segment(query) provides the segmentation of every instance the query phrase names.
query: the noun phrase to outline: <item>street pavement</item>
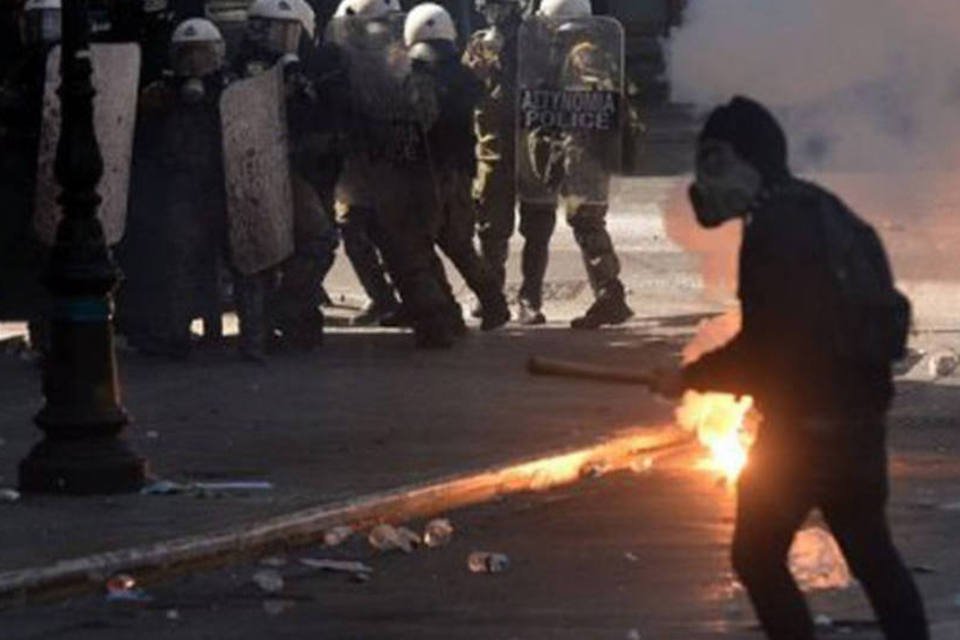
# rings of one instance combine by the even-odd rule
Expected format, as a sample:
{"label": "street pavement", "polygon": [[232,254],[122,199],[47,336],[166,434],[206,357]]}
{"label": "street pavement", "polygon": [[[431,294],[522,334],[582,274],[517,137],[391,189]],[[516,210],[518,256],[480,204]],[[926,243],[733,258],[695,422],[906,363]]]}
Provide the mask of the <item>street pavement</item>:
{"label": "street pavement", "polygon": [[[13,640],[163,638],[180,640],[208,638],[455,639],[536,640],[540,639],[655,640],[760,639],[748,602],[732,579],[727,558],[735,493],[698,464],[703,453],[691,449],[638,467],[553,492],[516,495],[500,502],[447,514],[455,529],[450,545],[436,549],[421,548],[410,554],[377,552],[358,534],[336,549],[314,546],[207,573],[198,573],[163,584],[144,586],[149,603],[110,603],[100,594],[40,607],[9,611],[3,615],[4,637]],[[904,449],[893,457],[894,490],[890,509],[895,535],[926,599],[936,640],[960,639],[960,558],[954,549],[960,514],[948,506],[960,497],[955,429],[941,443],[950,447],[951,455]],[[877,639],[881,637],[857,584],[845,588],[810,592],[812,607],[821,622],[821,638]],[[302,566],[303,558],[362,561],[374,571],[363,583],[348,573],[330,573]],[[473,574],[467,568],[467,555],[478,550],[506,553],[511,564],[503,574]],[[285,583],[276,593],[265,592],[253,579],[261,571],[280,573]],[[913,434],[897,431],[894,440],[910,439]],[[409,527],[422,531],[424,522],[412,522]],[[904,431],[918,426],[901,423]]]}
{"label": "street pavement", "polygon": [[[618,182],[609,220],[637,319],[622,328],[593,333],[570,332],[564,325],[591,301],[578,250],[561,220],[555,237],[547,286],[548,327],[530,330],[513,327],[491,334],[473,333],[450,353],[417,352],[403,332],[333,328],[323,349],[311,355],[277,355],[263,367],[240,362],[231,351],[201,352],[184,363],[151,358],[119,349],[123,402],[134,418],[129,437],[160,478],[184,481],[254,480],[271,482],[272,490],[204,499],[189,496],[35,497],[0,506],[0,570],[39,566],[61,559],[211,531],[328,502],[595,442],[628,427],[661,425],[671,419],[672,407],[637,389],[572,381],[530,378],[522,366],[530,353],[641,369],[674,360],[705,315],[731,305],[736,229],[717,242],[691,229],[683,198],[687,179],[673,177]],[[640,476],[617,475],[563,492],[510,500],[452,515],[459,531],[449,549],[375,559],[375,580],[361,586],[329,574],[291,579],[294,607],[279,617],[264,612],[262,595],[249,584],[250,566],[150,587],[158,603],[144,609],[104,609],[99,597],[4,613],[4,629],[21,637],[170,637],[199,638],[328,637],[625,638],[634,629],[644,638],[754,637],[742,598],[730,600],[726,556],[732,495],[685,463]],[[932,229],[903,225],[895,217],[879,225],[918,312],[914,356],[903,368],[893,419],[897,486],[892,509],[899,537],[913,562],[933,570],[918,576],[941,626],[937,639],[959,639],[960,572],[952,543],[960,530],[956,512],[941,507],[960,501],[956,416],[960,414],[960,378],[929,376],[929,354],[958,346],[958,275],[949,259],[954,231],[948,223]],[[16,465],[40,435],[30,422],[42,402],[36,366],[13,350],[0,354],[0,487],[16,483]],[[510,573],[475,577],[464,570],[464,556],[472,548],[504,549],[514,561]],[[344,317],[363,302],[355,280],[342,256],[327,284]],[[834,611],[840,618],[867,619],[852,603]],[[517,284],[519,244],[513,243],[510,286]],[[852,591],[823,597],[826,606],[840,606]],[[369,558],[367,547],[356,541],[347,555]],[[454,276],[463,303],[471,296]],[[22,326],[3,325],[0,332],[17,333]],[[853,199],[867,204],[862,185]],[[877,637],[868,628],[854,637]]]}

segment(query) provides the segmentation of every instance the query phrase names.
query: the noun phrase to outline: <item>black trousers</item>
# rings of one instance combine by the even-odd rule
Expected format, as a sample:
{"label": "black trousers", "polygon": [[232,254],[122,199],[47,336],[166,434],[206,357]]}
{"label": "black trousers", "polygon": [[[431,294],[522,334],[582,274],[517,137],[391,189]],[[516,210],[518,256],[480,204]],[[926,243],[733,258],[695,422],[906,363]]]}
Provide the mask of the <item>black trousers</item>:
{"label": "black trousers", "polygon": [[885,512],[888,491],[882,417],[868,420],[837,421],[836,427],[867,433],[873,428],[877,434],[856,443],[838,444],[836,440],[811,438],[801,446],[764,441],[763,434],[751,454],[751,462],[740,477],[732,559],[734,570],[747,590],[761,625],[771,640],[812,640],[815,636],[812,618],[803,596],[789,571],[787,557],[794,536],[812,509],[819,508],[840,547],[851,570],[864,589],[887,640],[927,640],[929,636],[923,605],[918,591],[891,538]]}

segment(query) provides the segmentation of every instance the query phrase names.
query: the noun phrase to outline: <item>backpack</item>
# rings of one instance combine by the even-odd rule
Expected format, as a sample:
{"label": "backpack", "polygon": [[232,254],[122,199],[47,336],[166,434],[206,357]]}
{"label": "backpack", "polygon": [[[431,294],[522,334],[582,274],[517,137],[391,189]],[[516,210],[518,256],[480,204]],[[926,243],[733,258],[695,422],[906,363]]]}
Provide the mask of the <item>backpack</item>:
{"label": "backpack", "polygon": [[833,348],[839,357],[862,364],[887,365],[904,357],[911,323],[911,304],[907,297],[896,289],[886,253],[878,235],[872,227],[858,217],[837,198],[829,196],[829,201],[820,206],[828,266],[837,292],[835,316],[831,324]]}

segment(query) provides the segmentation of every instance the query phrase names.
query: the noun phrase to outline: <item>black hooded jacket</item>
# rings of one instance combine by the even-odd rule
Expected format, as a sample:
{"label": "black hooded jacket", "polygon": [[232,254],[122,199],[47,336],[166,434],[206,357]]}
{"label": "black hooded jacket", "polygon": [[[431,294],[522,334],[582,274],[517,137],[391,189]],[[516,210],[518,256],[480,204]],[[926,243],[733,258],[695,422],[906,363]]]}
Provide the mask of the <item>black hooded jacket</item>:
{"label": "black hooded jacket", "polygon": [[[748,124],[747,134],[741,138],[738,124],[708,122],[703,138],[733,140],[739,154],[756,166],[764,177],[764,190],[745,220],[739,263],[739,295],[742,311],[742,330],[729,344],[686,367],[683,373],[686,386],[699,390],[753,395],[760,412],[769,418],[765,431],[773,431],[805,418],[882,412],[887,409],[893,393],[890,367],[855,362],[836,353],[831,337],[841,294],[829,265],[825,217],[852,215],[840,200],[822,188],[792,177],[786,169],[786,146],[782,131],[769,114],[761,115],[751,106],[745,119],[741,110],[733,119]],[[757,131],[771,131],[776,139],[764,141]]]}

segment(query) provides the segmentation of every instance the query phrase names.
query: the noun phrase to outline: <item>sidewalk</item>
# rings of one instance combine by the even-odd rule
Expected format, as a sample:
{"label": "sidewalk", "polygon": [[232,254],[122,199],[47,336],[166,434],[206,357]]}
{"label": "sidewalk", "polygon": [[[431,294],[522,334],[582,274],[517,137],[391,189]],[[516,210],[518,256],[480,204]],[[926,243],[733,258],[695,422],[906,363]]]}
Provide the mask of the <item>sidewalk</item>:
{"label": "sidewalk", "polygon": [[[554,327],[532,331],[509,330],[489,335],[473,334],[451,352],[414,352],[409,334],[334,332],[322,350],[312,355],[276,357],[265,368],[240,362],[231,354],[203,354],[183,364],[121,352],[120,367],[125,406],[135,418],[128,435],[136,450],[148,458],[157,477],[180,481],[258,480],[272,483],[273,490],[211,498],[188,496],[28,497],[18,503],[0,505],[5,514],[0,523],[0,572],[47,565],[60,560],[215,531],[303,509],[450,475],[514,462],[566,448],[591,446],[626,428],[668,424],[672,409],[640,390],[625,393],[623,387],[529,377],[523,365],[531,353],[633,366],[650,366],[676,352],[678,340],[650,334],[660,323],[639,321],[623,330],[584,334]],[[17,463],[41,436],[30,421],[40,404],[39,375],[34,366],[10,355],[0,358],[0,435],[0,485],[15,485]]]}

